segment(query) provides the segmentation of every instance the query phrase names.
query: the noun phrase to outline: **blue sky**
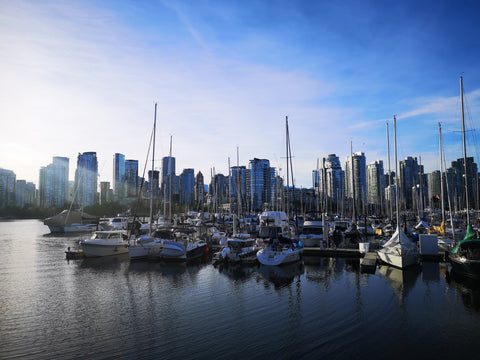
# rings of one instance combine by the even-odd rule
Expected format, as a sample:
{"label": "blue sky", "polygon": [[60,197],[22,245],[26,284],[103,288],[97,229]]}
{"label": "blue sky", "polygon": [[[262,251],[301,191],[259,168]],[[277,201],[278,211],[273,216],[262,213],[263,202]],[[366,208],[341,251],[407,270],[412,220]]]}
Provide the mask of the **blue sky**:
{"label": "blue sky", "polygon": [[158,102],[156,159],[168,155],[171,134],[178,175],[185,168],[200,169],[209,183],[211,170],[228,175],[228,159],[236,166],[236,152],[239,147],[240,166],[255,157],[268,159],[285,177],[285,116],[289,117],[290,135],[296,186],[311,187],[311,176],[318,159],[335,152],[343,163],[350,150],[364,152],[368,163],[381,159],[387,169],[386,121],[390,122],[392,170],[393,164],[393,115],[397,115],[398,158],[419,156],[427,172],[440,168],[438,144],[438,122],[442,125],[447,164],[462,156],[459,76],[463,74],[466,104],[467,153],[478,162],[476,132],[480,114],[480,24],[480,4],[476,1],[346,1],[14,1],[0,0],[0,167],[13,170],[18,178],[38,183],[38,169],[51,163],[53,156],[69,156],[72,180],[78,153],[96,150],[99,162],[100,181],[111,181],[113,153],[120,152],[144,165],[153,121],[154,102]]}

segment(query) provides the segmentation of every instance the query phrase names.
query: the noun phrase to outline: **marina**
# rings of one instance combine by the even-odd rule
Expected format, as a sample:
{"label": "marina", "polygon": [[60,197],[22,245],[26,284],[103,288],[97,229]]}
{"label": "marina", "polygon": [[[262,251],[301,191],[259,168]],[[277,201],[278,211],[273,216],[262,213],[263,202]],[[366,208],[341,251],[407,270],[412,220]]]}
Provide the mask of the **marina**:
{"label": "marina", "polygon": [[458,276],[451,272],[450,264],[441,260],[425,261],[403,270],[378,263],[367,272],[363,272],[361,261],[369,258],[373,252],[362,254],[353,250],[331,256],[324,248],[309,253],[306,247],[302,260],[281,266],[214,265],[210,262],[182,263],[167,263],[159,261],[130,261],[128,254],[70,260],[65,259],[65,249],[73,250],[80,236],[50,234],[41,221],[33,220],[0,221],[0,239],[5,255],[0,267],[2,321],[0,325],[0,345],[3,359],[71,359],[113,358],[172,359],[244,359],[286,358],[305,359],[369,359],[373,357],[394,359],[415,358],[442,358],[459,355],[473,356],[477,353],[473,345],[480,328],[480,286],[478,281]]}

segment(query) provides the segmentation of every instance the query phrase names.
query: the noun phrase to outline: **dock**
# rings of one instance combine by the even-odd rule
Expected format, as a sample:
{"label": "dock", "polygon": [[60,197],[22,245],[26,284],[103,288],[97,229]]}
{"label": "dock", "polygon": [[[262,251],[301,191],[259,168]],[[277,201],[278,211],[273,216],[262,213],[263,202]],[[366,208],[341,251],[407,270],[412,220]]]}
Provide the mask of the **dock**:
{"label": "dock", "polygon": [[329,248],[309,247],[305,247],[303,251],[303,256],[309,256],[332,257],[358,258],[362,257],[363,254],[358,249],[340,248]]}
{"label": "dock", "polygon": [[376,267],[377,263],[377,253],[375,252],[367,252],[364,257],[360,260],[360,267],[362,272],[371,272],[371,271],[375,272]]}
{"label": "dock", "polygon": [[70,250],[70,248],[67,249],[69,250],[65,251],[66,257],[67,260],[80,259],[84,258],[84,255],[83,250]]}

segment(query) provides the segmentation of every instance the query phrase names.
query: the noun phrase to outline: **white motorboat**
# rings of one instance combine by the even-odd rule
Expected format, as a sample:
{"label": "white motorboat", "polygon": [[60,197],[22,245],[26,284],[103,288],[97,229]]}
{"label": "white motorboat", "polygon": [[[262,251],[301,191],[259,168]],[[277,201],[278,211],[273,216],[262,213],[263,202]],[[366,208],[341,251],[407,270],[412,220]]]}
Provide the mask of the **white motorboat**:
{"label": "white motorboat", "polygon": [[157,241],[160,241],[163,246],[153,248],[150,252],[148,257],[153,260],[174,261],[186,261],[186,252],[187,248],[186,245],[178,241],[171,240],[165,239],[157,239]]}
{"label": "white motorboat", "polygon": [[323,241],[323,225],[322,221],[316,220],[305,220],[303,224],[303,230],[301,235],[299,235],[299,239],[303,242],[305,247],[319,247]]}
{"label": "white motorboat", "polygon": [[273,241],[264,248],[257,252],[257,258],[260,263],[264,265],[271,265],[273,266],[285,264],[301,260],[302,255],[303,251],[303,243],[300,241],[296,241],[289,239],[280,237],[280,238]]}
{"label": "white motorboat", "polygon": [[164,245],[162,239],[147,235],[145,235],[133,241],[130,245],[128,249],[129,255],[131,260],[142,259],[146,259],[153,253],[158,253],[163,249]]}
{"label": "white motorboat", "polygon": [[114,230],[110,231],[95,231],[91,238],[80,242],[81,247],[85,256],[88,257],[96,257],[116,255],[128,253],[129,244],[127,240],[127,234],[123,231]]}
{"label": "white motorboat", "polygon": [[219,260],[234,263],[251,263],[257,261],[257,253],[260,248],[257,244],[256,239],[251,237],[249,234],[237,234],[227,240],[227,244],[219,253]]}

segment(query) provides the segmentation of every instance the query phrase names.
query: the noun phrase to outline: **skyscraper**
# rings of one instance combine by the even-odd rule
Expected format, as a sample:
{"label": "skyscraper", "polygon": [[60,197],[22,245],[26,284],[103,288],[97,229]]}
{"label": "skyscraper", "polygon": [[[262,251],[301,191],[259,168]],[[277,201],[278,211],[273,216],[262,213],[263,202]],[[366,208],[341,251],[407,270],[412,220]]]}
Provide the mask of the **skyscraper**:
{"label": "skyscraper", "polygon": [[267,203],[273,206],[273,201],[276,197],[275,168],[271,168],[269,160],[255,158],[249,162],[249,168],[247,174],[247,192],[249,196],[250,206],[250,210],[262,210],[263,204]]}
{"label": "skyscraper", "polygon": [[190,168],[188,169],[184,169],[180,176],[180,204],[193,205],[195,198],[194,192],[195,188],[195,182],[194,169]]}
{"label": "skyscraper", "polygon": [[204,183],[204,179],[203,174],[199,171],[196,176],[195,179],[195,201],[198,207],[199,206],[203,206],[204,204],[205,196]]}
{"label": "skyscraper", "polygon": [[162,168],[161,189],[162,193],[167,200],[171,196],[170,191],[172,191],[172,196],[175,191],[175,173],[176,175],[175,166],[175,157],[167,156],[162,158]]}
{"label": "skyscraper", "polygon": [[233,203],[237,203],[240,197],[240,203],[243,207],[246,197],[246,177],[247,171],[246,166],[232,166],[231,169],[230,190],[230,194]]}
{"label": "skyscraper", "polygon": [[16,176],[13,171],[0,168],[0,209],[9,206],[15,206],[15,190]]}
{"label": "skyscraper", "polygon": [[378,214],[382,214],[385,201],[384,198],[384,191],[385,187],[384,182],[384,175],[383,160],[376,160],[367,166],[367,202],[369,207],[370,213]]}
{"label": "skyscraper", "polygon": [[340,158],[334,154],[330,154],[325,158],[323,160],[323,177],[320,178],[323,179],[323,199],[326,199],[327,211],[335,209],[336,213],[340,210],[339,205],[340,200],[343,199],[343,191],[344,172],[341,167]]}
{"label": "skyscraper", "polygon": [[[450,189],[456,198],[456,200],[460,209],[466,208],[465,176],[464,178],[465,170],[464,161],[463,157],[451,162],[451,168],[455,170],[450,172],[455,174]],[[477,187],[478,169],[477,165],[474,161],[473,157],[467,157],[466,177],[468,185],[468,193],[469,209],[473,208],[476,202],[478,196],[477,191]]]}
{"label": "skyscraper", "polygon": [[121,201],[125,196],[126,191],[125,186],[125,171],[126,173],[125,164],[125,155],[119,153],[115,153],[113,160],[113,189],[116,202],[117,201]]}
{"label": "skyscraper", "polygon": [[419,184],[419,173],[420,169],[416,157],[407,156],[404,160],[400,161],[399,166],[399,178],[400,182],[399,187],[399,196],[400,194],[399,204],[400,206],[404,205],[406,209],[413,209],[413,193],[412,189]]}
{"label": "skyscraper", "polygon": [[138,196],[139,180],[138,173],[138,160],[125,160],[125,178],[126,196],[130,198]]}
{"label": "skyscraper", "polygon": [[98,165],[96,152],[85,152],[82,154],[79,153],[77,160],[77,167],[75,175],[75,187],[77,194],[75,203],[80,206],[90,206],[98,203],[97,189]]}
{"label": "skyscraper", "polygon": [[363,210],[366,203],[367,192],[366,175],[366,160],[364,152],[356,152],[351,156],[347,157],[345,169],[345,180],[346,196],[350,199],[354,198],[356,207],[355,211],[357,215]]}
{"label": "skyscraper", "polygon": [[40,207],[48,207],[52,206],[59,207],[63,207],[69,200],[68,192],[69,164],[69,158],[63,157],[53,157],[52,164],[46,166],[40,169],[39,184],[39,203]]}
{"label": "skyscraper", "polygon": [[159,194],[159,171],[155,170],[154,169],[153,174],[151,170],[149,171],[148,172],[148,187],[150,191],[153,191],[153,198],[158,198]]}

